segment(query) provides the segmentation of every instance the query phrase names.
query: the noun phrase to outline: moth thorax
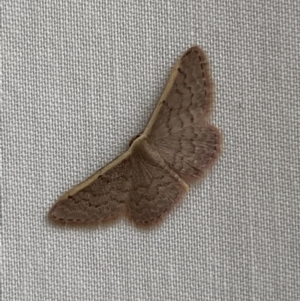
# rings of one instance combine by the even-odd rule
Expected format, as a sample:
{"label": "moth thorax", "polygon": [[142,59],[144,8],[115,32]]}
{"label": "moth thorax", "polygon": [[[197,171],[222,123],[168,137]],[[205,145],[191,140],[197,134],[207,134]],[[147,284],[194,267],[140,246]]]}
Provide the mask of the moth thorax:
{"label": "moth thorax", "polygon": [[129,148],[135,140],[140,137],[142,133],[136,135],[130,140],[129,144]]}

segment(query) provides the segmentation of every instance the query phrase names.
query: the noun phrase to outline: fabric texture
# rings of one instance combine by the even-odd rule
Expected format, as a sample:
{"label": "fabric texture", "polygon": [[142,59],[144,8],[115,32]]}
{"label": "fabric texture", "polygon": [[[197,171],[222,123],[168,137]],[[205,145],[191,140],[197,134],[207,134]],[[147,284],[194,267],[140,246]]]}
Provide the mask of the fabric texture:
{"label": "fabric texture", "polygon": [[[124,0],[100,1],[26,1],[10,0],[2,4],[2,163],[1,191],[2,197],[2,300],[273,300],[300,300],[300,177],[300,63],[300,8],[298,0],[278,1],[212,1],[208,0],[128,1]],[[123,219],[109,227],[88,229],[55,227],[48,222],[46,214],[60,194],[87,177],[125,150],[131,138],[142,131],[162,91],[171,68],[184,51],[197,43],[207,52],[216,88],[216,101],[212,122],[222,130],[224,142],[222,155],[207,177],[192,187],[182,202],[171,212],[160,226],[150,231],[138,229]]]}

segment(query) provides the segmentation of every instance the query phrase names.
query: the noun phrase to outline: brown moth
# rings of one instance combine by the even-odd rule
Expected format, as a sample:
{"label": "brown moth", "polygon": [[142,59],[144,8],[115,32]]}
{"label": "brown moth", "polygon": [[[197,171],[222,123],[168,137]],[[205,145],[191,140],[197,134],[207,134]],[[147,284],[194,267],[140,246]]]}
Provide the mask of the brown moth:
{"label": "brown moth", "polygon": [[176,64],[172,71],[162,94],[149,120],[143,133],[132,139],[129,149],[81,183],[72,188],[59,198],[50,211],[49,216],[50,220],[63,224],[86,224],[103,223],[113,220],[125,212],[137,225],[149,226],[158,222],[166,214],[188,189],[188,185],[201,177],[214,162],[220,153],[221,145],[221,136],[219,131],[215,126],[211,125],[209,120],[213,102],[213,86],[205,53],[197,45],[186,51]]}

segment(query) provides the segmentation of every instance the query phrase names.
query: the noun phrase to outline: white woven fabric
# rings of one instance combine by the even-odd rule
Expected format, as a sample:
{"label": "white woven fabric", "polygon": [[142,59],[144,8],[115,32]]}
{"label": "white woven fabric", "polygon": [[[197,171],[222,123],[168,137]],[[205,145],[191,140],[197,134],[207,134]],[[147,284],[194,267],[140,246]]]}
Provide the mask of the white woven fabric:
{"label": "white woven fabric", "polygon": [[[10,0],[2,4],[3,101],[2,134],[3,162],[1,182],[2,194],[2,300],[244,300],[300,300],[300,186],[299,182],[300,158],[300,10],[299,1],[245,1],[178,0],[158,1],[117,0],[103,1],[22,1]],[[172,66],[180,55],[193,44],[199,44],[208,55],[216,85],[216,102],[213,121],[224,133],[224,151],[218,163],[203,181],[193,186],[183,202],[169,215],[161,226],[151,231],[138,230],[123,219],[111,227],[92,229],[68,229],[51,226],[46,219],[47,212],[61,193],[85,178],[126,149],[131,138],[142,130],[162,90]]]}

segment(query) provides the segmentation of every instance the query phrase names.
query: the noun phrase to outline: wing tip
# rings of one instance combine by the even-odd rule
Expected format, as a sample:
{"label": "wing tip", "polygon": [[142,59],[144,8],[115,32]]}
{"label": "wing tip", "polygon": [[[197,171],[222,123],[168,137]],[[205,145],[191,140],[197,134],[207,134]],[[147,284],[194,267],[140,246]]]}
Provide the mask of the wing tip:
{"label": "wing tip", "polygon": [[195,45],[191,47],[187,50],[186,51],[184,54],[184,56],[187,55],[192,52],[197,52],[197,54],[201,56],[204,60],[206,60],[206,56],[207,57],[205,52],[202,47],[199,46],[199,45]]}

